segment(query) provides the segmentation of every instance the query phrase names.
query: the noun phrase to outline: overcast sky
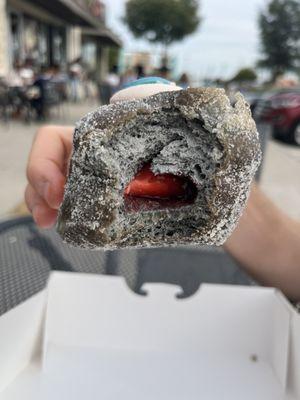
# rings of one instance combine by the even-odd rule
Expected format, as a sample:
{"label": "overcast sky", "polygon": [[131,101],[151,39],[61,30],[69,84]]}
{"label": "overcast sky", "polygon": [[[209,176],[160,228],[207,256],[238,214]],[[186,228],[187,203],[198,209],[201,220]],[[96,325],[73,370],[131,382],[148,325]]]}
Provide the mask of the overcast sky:
{"label": "overcast sky", "polygon": [[[231,77],[240,67],[253,66],[259,56],[259,38],[257,24],[257,15],[269,0],[202,0],[200,10],[203,20],[199,30],[193,35],[178,44],[173,45],[170,49],[170,55],[176,57],[177,73],[185,71],[189,72],[197,79],[205,77]],[[120,20],[124,12],[125,0],[106,0],[109,26],[120,35],[123,41],[125,51],[132,51],[153,50],[153,46],[142,40],[135,40]]]}

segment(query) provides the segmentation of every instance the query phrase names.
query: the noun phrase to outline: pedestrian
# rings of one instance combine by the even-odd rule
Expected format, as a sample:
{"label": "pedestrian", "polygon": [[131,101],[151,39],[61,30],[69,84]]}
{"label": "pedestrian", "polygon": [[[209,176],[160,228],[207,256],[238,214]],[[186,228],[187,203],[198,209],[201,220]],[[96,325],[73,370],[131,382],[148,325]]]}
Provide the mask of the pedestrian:
{"label": "pedestrian", "polygon": [[10,70],[5,78],[5,82],[9,88],[22,88],[24,83],[22,78],[21,75],[21,64],[19,61],[15,61],[13,65],[13,68]]}
{"label": "pedestrian", "polygon": [[51,67],[45,66],[40,67],[40,71],[35,80],[32,87],[28,91],[29,100],[33,109],[36,111],[37,120],[41,121],[45,119],[46,115],[46,85],[50,82],[53,75],[53,71]]}
{"label": "pedestrian", "polygon": [[118,73],[118,68],[115,64],[105,77],[99,88],[100,100],[102,104],[108,104],[111,97],[119,88],[120,86],[120,77]]}
{"label": "pedestrian", "polygon": [[160,77],[162,77],[164,79],[169,79],[170,69],[164,64],[159,68],[158,72]]}
{"label": "pedestrian", "polygon": [[77,102],[79,98],[80,84],[82,77],[83,72],[83,68],[81,64],[81,57],[78,57],[78,58],[72,61],[69,66],[69,73],[70,91],[70,95],[71,101]]}
{"label": "pedestrian", "polygon": [[120,77],[118,73],[118,66],[116,65],[114,65],[106,76],[104,80],[104,82],[110,86],[112,94],[114,93],[118,90],[120,83]]}
{"label": "pedestrian", "polygon": [[29,86],[33,84],[35,75],[33,65],[33,63],[31,59],[26,59],[23,65],[23,66],[20,67],[19,73],[23,83],[23,86]]}
{"label": "pedestrian", "polygon": [[142,64],[139,64],[135,66],[136,79],[144,78],[146,76],[145,72],[145,68],[144,67]]}
{"label": "pedestrian", "polygon": [[189,87],[190,87],[190,83],[188,75],[185,73],[183,73],[180,77],[177,83],[181,88],[186,89]]}
{"label": "pedestrian", "polygon": [[123,87],[129,84],[137,79],[137,75],[133,69],[127,69],[123,74],[120,79],[120,86]]}

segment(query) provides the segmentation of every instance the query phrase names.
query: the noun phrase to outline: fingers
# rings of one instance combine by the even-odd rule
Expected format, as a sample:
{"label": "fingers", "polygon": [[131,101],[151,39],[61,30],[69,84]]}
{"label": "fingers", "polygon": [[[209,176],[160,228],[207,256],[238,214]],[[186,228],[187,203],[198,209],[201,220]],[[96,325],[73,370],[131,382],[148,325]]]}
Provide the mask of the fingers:
{"label": "fingers", "polygon": [[52,210],[42,205],[38,205],[35,209],[33,215],[33,217],[38,226],[42,228],[48,228],[52,227],[55,223],[57,218],[57,213],[59,213],[55,210]]}
{"label": "fingers", "polygon": [[66,167],[72,148],[72,142],[73,128],[69,127],[62,127],[50,126],[39,129],[32,147],[28,163],[27,172],[27,177],[30,184],[36,191],[46,202],[52,208],[57,209],[62,201],[65,178]]}
{"label": "fingers", "polygon": [[40,196],[40,197],[44,199],[49,206],[55,209],[58,208],[62,199],[65,180],[64,176],[60,169],[55,165],[55,163],[43,158],[35,158],[28,167],[27,173],[28,181]]}
{"label": "fingers", "polygon": [[67,168],[72,149],[73,127],[47,126],[39,130],[34,141],[29,158],[27,169],[27,176],[29,184],[26,190],[25,197],[28,207],[32,212],[34,218],[39,225],[45,227],[54,222],[57,214],[57,210],[62,201]]}
{"label": "fingers", "polygon": [[40,227],[44,228],[48,228],[54,225],[57,217],[57,211],[50,208],[40,195],[36,192],[30,184],[28,184],[25,193],[25,200],[28,207],[32,214],[35,221]]}

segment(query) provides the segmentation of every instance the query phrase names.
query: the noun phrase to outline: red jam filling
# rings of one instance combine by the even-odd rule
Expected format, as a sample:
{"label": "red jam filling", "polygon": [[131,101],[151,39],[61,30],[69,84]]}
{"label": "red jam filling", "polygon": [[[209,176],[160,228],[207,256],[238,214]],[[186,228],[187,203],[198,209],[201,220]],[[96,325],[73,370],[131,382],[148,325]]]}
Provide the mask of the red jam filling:
{"label": "red jam filling", "polygon": [[197,194],[197,190],[195,186],[188,178],[167,173],[155,175],[151,170],[150,163],[144,165],[125,189],[124,193],[125,201],[125,206],[128,211],[134,211],[159,209],[180,207],[186,204],[192,204]]}

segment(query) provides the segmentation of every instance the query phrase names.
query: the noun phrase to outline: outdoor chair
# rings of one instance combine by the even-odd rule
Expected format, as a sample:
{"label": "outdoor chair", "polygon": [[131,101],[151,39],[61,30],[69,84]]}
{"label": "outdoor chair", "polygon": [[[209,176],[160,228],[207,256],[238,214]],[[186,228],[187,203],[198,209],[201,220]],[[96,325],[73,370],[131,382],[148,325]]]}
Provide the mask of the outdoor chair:
{"label": "outdoor chair", "polygon": [[9,105],[9,98],[8,93],[9,91],[7,86],[2,82],[0,82],[0,114],[3,120],[7,122],[9,118],[9,110],[10,112]]}

